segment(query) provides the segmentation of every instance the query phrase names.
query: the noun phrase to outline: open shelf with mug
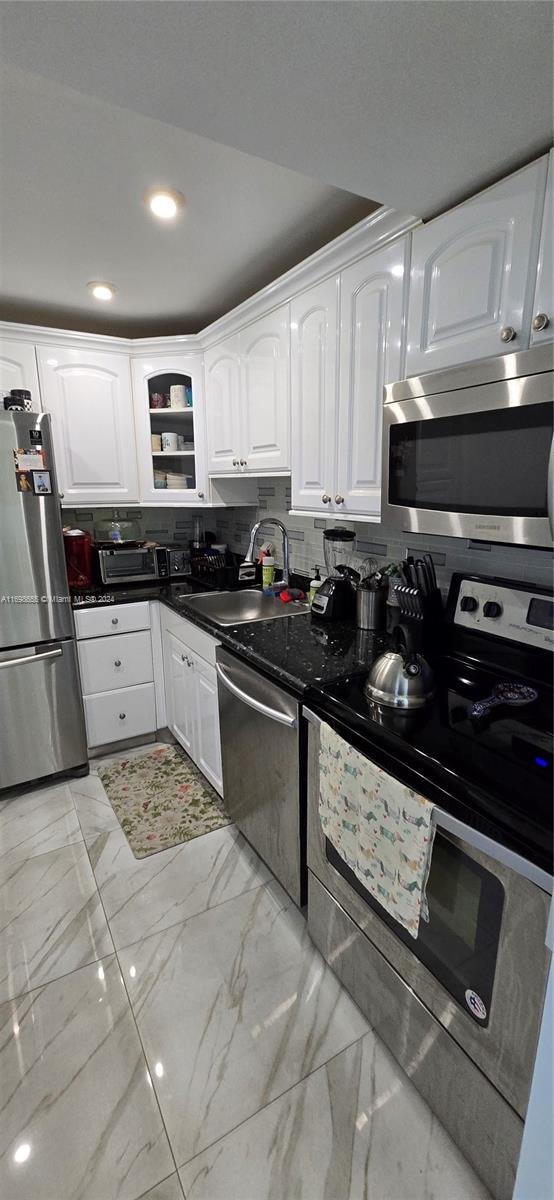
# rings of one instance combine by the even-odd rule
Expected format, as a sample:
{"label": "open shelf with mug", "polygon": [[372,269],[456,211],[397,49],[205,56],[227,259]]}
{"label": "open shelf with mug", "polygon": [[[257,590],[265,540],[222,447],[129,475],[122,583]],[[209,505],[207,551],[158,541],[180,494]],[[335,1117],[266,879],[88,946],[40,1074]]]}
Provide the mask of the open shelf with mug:
{"label": "open shelf with mug", "polygon": [[132,360],[137,436],[140,447],[141,499],[161,503],[183,503],[196,504],[205,502],[207,493],[201,423],[202,393],[201,361],[191,357],[170,356],[148,361]]}

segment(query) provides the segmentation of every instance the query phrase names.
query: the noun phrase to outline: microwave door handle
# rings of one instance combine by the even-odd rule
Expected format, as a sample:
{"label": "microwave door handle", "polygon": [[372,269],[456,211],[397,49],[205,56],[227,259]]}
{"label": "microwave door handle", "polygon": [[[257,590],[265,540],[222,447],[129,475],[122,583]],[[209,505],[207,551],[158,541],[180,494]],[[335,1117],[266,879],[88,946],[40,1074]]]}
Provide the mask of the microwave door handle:
{"label": "microwave door handle", "polygon": [[280,712],[264,704],[245,692],[232,681],[219,663],[216,663],[216,673],[223,686],[236,698],[250,707],[257,712],[291,729],[297,728],[297,722],[296,718]]}

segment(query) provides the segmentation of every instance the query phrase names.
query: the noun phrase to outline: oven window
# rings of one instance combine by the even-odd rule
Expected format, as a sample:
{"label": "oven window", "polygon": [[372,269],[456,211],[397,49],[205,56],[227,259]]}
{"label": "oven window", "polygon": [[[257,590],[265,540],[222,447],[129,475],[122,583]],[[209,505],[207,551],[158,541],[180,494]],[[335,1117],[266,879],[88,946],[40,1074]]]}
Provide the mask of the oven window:
{"label": "oven window", "polygon": [[541,517],[547,515],[547,475],[553,428],[553,413],[551,404],[537,404],[447,417],[431,418],[395,425],[390,429],[389,470],[389,503],[401,506],[461,513]]}
{"label": "oven window", "polygon": [[437,831],[427,887],[428,921],[421,919],[418,936],[415,940],[370,895],[331,844],[326,839],[326,857],[376,913],[412,951],[460,1005],[466,1014],[484,1028],[489,1024],[504,902],[504,889],[497,877],[474,860],[456,843]]}
{"label": "oven window", "polygon": [[121,576],[150,573],[153,571],[153,559],[151,551],[134,553],[130,551],[120,552],[116,551],[105,559],[107,573],[111,579]]}

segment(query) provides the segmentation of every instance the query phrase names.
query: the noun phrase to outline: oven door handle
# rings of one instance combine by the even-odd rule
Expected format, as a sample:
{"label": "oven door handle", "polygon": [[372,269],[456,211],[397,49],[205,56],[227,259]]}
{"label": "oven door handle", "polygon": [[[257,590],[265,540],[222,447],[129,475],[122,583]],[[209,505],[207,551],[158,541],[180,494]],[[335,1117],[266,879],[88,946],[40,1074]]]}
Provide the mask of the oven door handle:
{"label": "oven door handle", "polygon": [[549,459],[547,482],[547,508],[551,537],[554,542],[554,499],[553,495],[554,489],[554,437],[553,437]]}
{"label": "oven door handle", "polygon": [[[435,804],[433,811],[432,820],[435,826],[454,836],[466,844],[478,850],[532,882],[552,896],[554,888],[554,881],[552,876],[538,866],[469,825],[456,818]],[[310,708],[303,707],[302,712],[307,721],[318,728],[323,722]]]}
{"label": "oven door handle", "polygon": [[216,673],[223,686],[237,699],[244,703],[260,714],[285,726],[291,729],[297,728],[298,723],[296,718],[285,713],[280,712],[268,706],[246,693],[232,681],[219,663],[216,663]]}

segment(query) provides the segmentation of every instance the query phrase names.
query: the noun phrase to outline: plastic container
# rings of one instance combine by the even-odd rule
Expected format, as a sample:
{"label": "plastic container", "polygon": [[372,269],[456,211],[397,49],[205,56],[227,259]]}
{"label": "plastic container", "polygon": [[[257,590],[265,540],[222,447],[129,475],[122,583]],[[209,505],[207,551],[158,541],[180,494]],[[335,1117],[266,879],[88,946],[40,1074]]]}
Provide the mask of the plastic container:
{"label": "plastic container", "polygon": [[323,582],[320,575],[319,568],[315,567],[315,576],[310,582],[308,601],[311,607],[314,598]]}
{"label": "plastic container", "polygon": [[262,569],[262,586],[265,588],[270,586],[274,583],[275,569],[275,561],[274,557],[268,556],[266,555],[263,560]]}

